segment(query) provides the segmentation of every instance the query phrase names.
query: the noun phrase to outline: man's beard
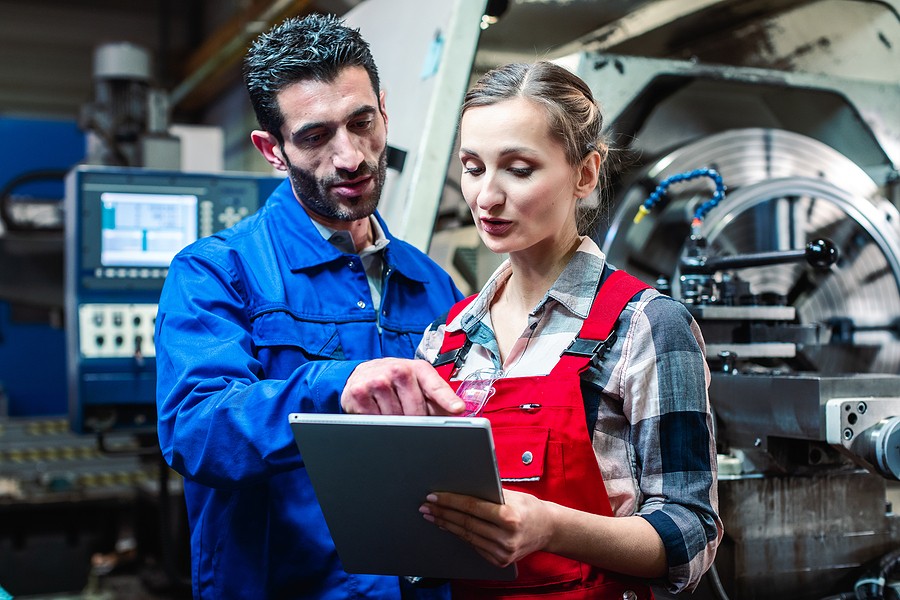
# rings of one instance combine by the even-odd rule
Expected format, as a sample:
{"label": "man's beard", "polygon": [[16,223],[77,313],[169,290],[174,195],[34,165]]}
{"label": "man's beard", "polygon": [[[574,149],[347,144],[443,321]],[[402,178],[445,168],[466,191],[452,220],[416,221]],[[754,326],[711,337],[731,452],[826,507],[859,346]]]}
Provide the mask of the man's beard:
{"label": "man's beard", "polygon": [[[384,184],[387,165],[387,147],[379,156],[378,163],[362,163],[355,172],[340,171],[321,180],[317,179],[312,173],[287,162],[289,176],[293,189],[307,209],[327,219],[350,222],[369,217],[373,214],[378,205]],[[328,191],[333,184],[371,174],[373,181],[373,189],[368,193],[346,201],[351,202],[350,206],[342,205],[340,201],[329,195]]]}

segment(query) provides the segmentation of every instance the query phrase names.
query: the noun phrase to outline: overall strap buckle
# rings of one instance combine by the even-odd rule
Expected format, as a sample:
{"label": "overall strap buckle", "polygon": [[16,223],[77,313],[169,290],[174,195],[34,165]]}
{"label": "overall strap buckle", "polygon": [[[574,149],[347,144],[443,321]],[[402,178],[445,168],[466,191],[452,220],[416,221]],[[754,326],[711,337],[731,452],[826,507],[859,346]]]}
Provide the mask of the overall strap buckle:
{"label": "overall strap buckle", "polygon": [[440,354],[433,360],[432,365],[436,368],[453,363],[453,372],[457,371],[461,366],[465,360],[468,353],[471,348],[472,344],[471,340],[467,339],[462,346],[454,350],[451,350]]}
{"label": "overall strap buckle", "polygon": [[617,336],[614,328],[605,340],[600,341],[591,339],[576,337],[562,353],[560,356],[567,354],[576,356],[591,357],[590,364],[597,369],[609,350],[617,340]]}

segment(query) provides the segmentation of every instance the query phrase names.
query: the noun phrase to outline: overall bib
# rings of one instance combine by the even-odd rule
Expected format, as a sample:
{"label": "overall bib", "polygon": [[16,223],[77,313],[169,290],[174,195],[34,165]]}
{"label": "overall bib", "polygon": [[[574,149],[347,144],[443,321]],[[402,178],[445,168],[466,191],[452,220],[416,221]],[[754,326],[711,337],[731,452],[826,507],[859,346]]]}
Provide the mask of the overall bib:
{"label": "overall bib", "polygon": [[[614,271],[602,285],[579,334],[548,375],[502,379],[494,382],[495,392],[479,415],[490,419],[503,488],[529,493],[539,498],[598,515],[612,516],[612,511],[587,427],[580,375],[615,342],[614,326],[622,309],[634,295],[649,286],[622,271]],[[517,562],[519,576],[513,582],[471,581],[453,581],[453,595],[460,598],[514,598],[518,600],[552,597],[571,599],[620,600],[645,600],[654,598],[647,584],[554,554],[537,551]],[[434,364],[441,375],[449,381],[454,368],[463,362],[469,344],[464,333],[460,331],[446,333],[441,351]],[[471,297],[455,305],[447,318],[448,323],[469,303]],[[455,390],[461,382],[450,381]]]}

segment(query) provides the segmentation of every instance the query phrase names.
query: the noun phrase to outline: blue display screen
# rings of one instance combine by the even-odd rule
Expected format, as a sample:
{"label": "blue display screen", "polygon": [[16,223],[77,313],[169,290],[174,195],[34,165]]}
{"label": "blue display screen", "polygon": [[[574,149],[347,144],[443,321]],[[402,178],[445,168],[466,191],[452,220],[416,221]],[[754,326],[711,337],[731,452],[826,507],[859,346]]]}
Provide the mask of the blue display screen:
{"label": "blue display screen", "polygon": [[167,267],[176,253],[197,239],[198,230],[197,217],[198,197],[194,195],[103,192],[100,196],[102,205],[101,264],[106,267]]}

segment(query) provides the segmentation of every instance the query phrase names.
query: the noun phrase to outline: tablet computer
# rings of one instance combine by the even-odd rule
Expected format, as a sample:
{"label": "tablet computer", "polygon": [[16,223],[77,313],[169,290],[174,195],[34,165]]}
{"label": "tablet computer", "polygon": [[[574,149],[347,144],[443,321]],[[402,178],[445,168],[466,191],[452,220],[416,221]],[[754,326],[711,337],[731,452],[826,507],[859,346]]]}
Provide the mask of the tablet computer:
{"label": "tablet computer", "polygon": [[483,418],[307,414],[293,413],[289,418],[296,442],[344,568],[347,572],[452,579],[514,580],[517,574],[515,565],[503,568],[492,565],[464,541],[424,519],[419,510],[429,492],[451,491],[502,503],[502,493],[489,421]]}

